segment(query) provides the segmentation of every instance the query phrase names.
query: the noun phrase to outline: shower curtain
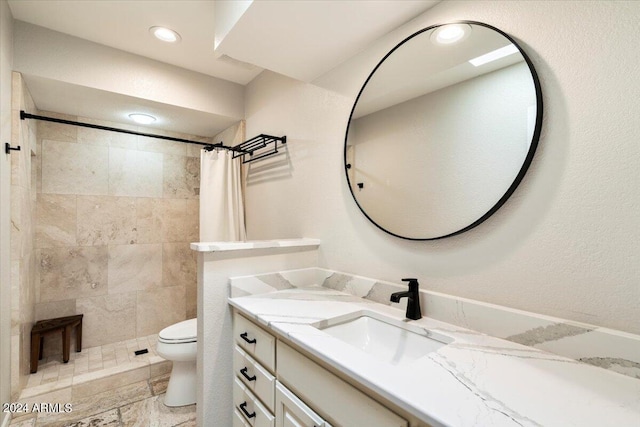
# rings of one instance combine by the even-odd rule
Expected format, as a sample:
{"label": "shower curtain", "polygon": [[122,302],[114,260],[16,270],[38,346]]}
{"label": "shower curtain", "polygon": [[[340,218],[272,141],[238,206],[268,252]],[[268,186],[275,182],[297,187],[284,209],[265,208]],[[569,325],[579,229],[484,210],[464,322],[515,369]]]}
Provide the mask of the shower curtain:
{"label": "shower curtain", "polygon": [[241,166],[240,158],[233,159],[231,151],[221,150],[215,150],[208,152],[201,149],[200,196],[200,242],[225,241],[244,241],[246,237],[243,196],[242,197]]}

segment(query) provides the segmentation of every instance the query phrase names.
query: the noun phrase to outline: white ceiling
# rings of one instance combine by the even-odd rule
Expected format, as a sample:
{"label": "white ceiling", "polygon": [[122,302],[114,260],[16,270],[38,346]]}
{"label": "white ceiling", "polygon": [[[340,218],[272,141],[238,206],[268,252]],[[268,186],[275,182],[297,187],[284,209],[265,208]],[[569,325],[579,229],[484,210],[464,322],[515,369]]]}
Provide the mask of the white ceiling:
{"label": "white ceiling", "polygon": [[[140,112],[156,117],[157,121],[147,127],[167,130],[200,136],[213,136],[232,125],[237,121],[228,117],[214,114],[199,110],[186,108],[97,89],[34,76],[24,76],[25,81],[34,100],[38,100],[37,105],[39,110],[46,111],[60,112],[76,116],[99,119],[118,123],[129,123],[133,124],[127,114],[133,112]],[[61,105],[66,107],[61,112]],[[60,100],[65,100],[63,105]]]}
{"label": "white ceiling", "polygon": [[[8,0],[14,19],[23,21],[170,64],[194,71],[242,84],[246,84],[263,70],[257,67],[228,61],[224,58],[216,59],[214,52],[214,10],[215,2],[210,0],[127,0]],[[165,26],[178,32],[183,39],[177,44],[164,43],[154,38],[148,31],[151,26]]]}
{"label": "white ceiling", "polygon": [[[214,53],[216,12],[219,23],[226,7],[216,7],[215,0],[8,0],[15,19],[193,71],[245,85],[265,68],[301,80],[310,81],[327,72],[364,49],[377,39],[434,6],[440,0],[327,0],[313,1],[291,0],[256,0],[249,3],[243,14],[233,19],[233,25],[218,43],[218,49]],[[192,126],[203,118],[196,110],[184,109],[182,114],[177,114],[177,107],[126,96],[115,97],[104,91],[91,89],[81,82],[76,83],[83,87],[73,88],[73,82],[62,83],[42,75],[25,77],[38,108],[76,115],[79,103],[84,106],[82,115],[96,114],[95,118],[113,121],[107,107],[118,102],[141,103],[161,115],[181,117],[177,120],[167,120],[165,129],[206,135],[207,126]],[[182,40],[176,44],[163,43],[152,37],[147,30],[153,26],[166,26],[181,34]],[[63,88],[67,96],[56,96]],[[213,118],[217,125],[223,123]]]}
{"label": "white ceiling", "polygon": [[329,71],[365,48],[377,39],[422,13],[436,4],[440,0],[386,0],[298,1],[256,1],[245,11],[232,30],[219,44],[217,50],[232,57],[303,81],[310,82]]}

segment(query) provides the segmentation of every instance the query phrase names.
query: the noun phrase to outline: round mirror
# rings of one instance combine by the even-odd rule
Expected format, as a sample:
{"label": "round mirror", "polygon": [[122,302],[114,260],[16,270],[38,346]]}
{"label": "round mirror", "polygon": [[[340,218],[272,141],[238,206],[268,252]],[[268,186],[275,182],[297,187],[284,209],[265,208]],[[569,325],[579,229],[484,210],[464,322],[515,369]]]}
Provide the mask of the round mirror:
{"label": "round mirror", "polygon": [[352,110],[345,138],[345,170],[352,195],[365,216],[385,232],[410,240],[432,240],[456,235],[477,226],[497,210],[513,192],[531,163],[539,138],[542,119],[542,101],[539,81],[530,60],[513,39],[501,31],[482,23],[466,21],[426,28],[406,38],[387,54],[373,70],[360,91]]}

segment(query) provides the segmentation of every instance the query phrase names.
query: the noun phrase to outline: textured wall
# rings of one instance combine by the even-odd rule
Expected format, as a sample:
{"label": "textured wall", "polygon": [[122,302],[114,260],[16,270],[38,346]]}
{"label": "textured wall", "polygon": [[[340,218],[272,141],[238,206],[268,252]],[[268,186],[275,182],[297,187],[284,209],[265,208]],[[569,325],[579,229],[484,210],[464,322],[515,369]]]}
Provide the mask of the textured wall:
{"label": "textured wall", "polygon": [[34,320],[34,312],[36,293],[35,233],[36,181],[31,163],[36,155],[37,122],[19,121],[20,110],[34,110],[35,106],[29,92],[24,83],[20,74],[14,72],[12,80],[12,145],[21,147],[21,151],[14,151],[11,155],[11,284],[12,290],[11,323],[12,397],[17,398],[21,390],[25,385],[29,375],[30,349],[30,333]]}
{"label": "textured wall", "polygon": [[[199,146],[163,140],[40,121],[38,130],[39,158],[36,242],[39,278],[35,320],[79,313],[84,314],[83,331],[83,347],[90,347],[157,333],[166,326],[196,315],[196,259],[188,244],[198,240],[199,182]],[[88,118],[65,116],[69,120],[96,122]],[[126,124],[97,122],[103,125],[126,128]],[[191,135],[173,135],[188,139],[209,140]],[[45,347],[45,351],[60,351],[60,343],[54,348]],[[159,133],[163,131],[145,129],[146,132]],[[58,116],[43,111],[43,115]]]}
{"label": "textured wall", "polygon": [[402,277],[417,276],[424,287],[441,292],[636,333],[640,333],[639,289],[640,253],[638,221],[640,162],[638,116],[640,112],[640,80],[638,74],[640,34],[636,29],[640,13],[639,2],[492,1],[470,2],[443,2],[394,33],[395,42],[425,26],[462,19],[482,21],[499,28],[515,37],[532,59],[541,79],[545,108],[542,138],[531,168],[512,198],[490,219],[472,231],[442,241],[424,242],[404,241],[382,233],[365,219],[351,198],[344,175],[342,156],[344,133],[354,97],[370,69],[361,69],[359,75],[333,80],[341,85],[346,95],[265,72],[246,88],[247,136],[263,133],[288,135],[287,164],[280,173],[248,182],[246,200],[249,239],[260,239],[304,236],[321,238],[321,263],[324,267],[396,282]]}

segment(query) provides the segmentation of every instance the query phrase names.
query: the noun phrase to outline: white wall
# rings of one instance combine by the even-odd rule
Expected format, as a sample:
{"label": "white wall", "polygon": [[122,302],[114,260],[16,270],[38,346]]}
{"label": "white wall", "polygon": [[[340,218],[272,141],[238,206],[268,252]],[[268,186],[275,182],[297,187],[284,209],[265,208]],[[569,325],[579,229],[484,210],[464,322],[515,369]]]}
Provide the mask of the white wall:
{"label": "white wall", "polygon": [[215,10],[214,16],[215,42],[214,48],[217,48],[222,42],[226,36],[232,29],[235,24],[239,21],[244,13],[252,4],[253,0],[237,0],[232,2],[226,1],[216,2],[214,6]]}
{"label": "white wall", "polygon": [[261,132],[288,136],[288,154],[278,168],[260,170],[258,161],[252,167],[255,175],[262,174],[247,185],[247,218],[249,239],[261,239],[305,236],[321,238],[321,263],[324,267],[397,282],[401,277],[418,276],[423,287],[441,292],[623,330],[640,334],[640,286],[640,251],[638,221],[640,169],[640,130],[636,124],[640,111],[640,81],[638,74],[640,35],[637,30],[640,8],[639,2],[490,1],[476,2],[444,1],[394,34],[399,40],[424,26],[463,19],[485,22],[513,35],[532,59],[541,79],[545,108],[542,138],[531,168],[512,198],[489,220],[469,232],[442,241],[416,242],[397,239],[378,230],[359,212],[347,188],[342,159],[344,133],[354,96],[369,71],[362,66],[358,75],[333,80],[347,96],[264,71],[246,88],[245,105],[248,138]]}
{"label": "white wall", "polygon": [[[4,142],[11,142],[11,73],[13,58],[13,23],[11,13],[6,0],[0,0],[0,142],[3,150],[0,154],[0,401],[4,403],[10,401],[10,342],[11,322],[10,318],[11,298],[10,271],[10,156],[4,154]],[[7,414],[1,412],[0,417],[0,424],[4,425]]]}

